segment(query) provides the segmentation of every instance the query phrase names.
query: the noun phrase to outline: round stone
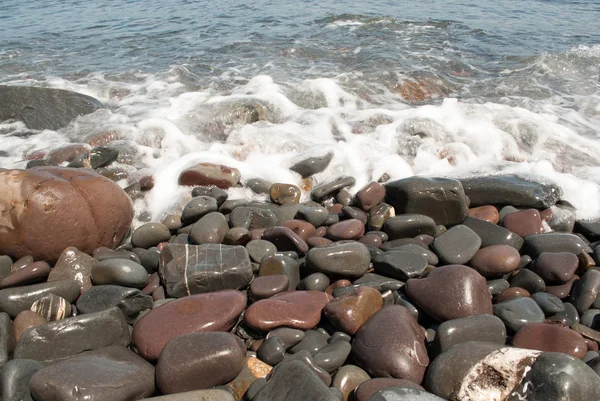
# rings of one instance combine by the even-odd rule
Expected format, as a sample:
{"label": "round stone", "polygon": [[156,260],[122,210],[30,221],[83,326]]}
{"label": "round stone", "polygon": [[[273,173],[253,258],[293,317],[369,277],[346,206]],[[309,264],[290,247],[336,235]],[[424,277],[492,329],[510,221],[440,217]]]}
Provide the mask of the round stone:
{"label": "round stone", "polygon": [[431,246],[441,260],[448,264],[465,264],[474,256],[479,249],[482,243],[481,239],[475,232],[465,225],[458,225],[453,227],[444,233],[436,237]]}
{"label": "round stone", "polygon": [[513,345],[516,347],[537,350],[547,352],[561,352],[572,356],[579,359],[583,358],[587,351],[587,345],[583,337],[578,333],[568,328],[553,324],[539,323],[532,323],[522,326],[516,333],[513,339]]}
{"label": "round stone", "polygon": [[357,204],[362,210],[367,211],[371,210],[375,206],[382,202],[385,198],[385,188],[380,184],[376,182],[371,182],[357,192],[355,199]]}
{"label": "round stone", "polygon": [[179,185],[200,186],[207,186],[214,185],[223,189],[228,189],[229,187],[237,185],[241,176],[239,170],[227,166],[208,163],[201,163],[184,170],[179,177]]}
{"label": "round stone", "polygon": [[493,224],[498,224],[499,220],[499,213],[497,208],[491,205],[478,206],[480,207],[470,208],[468,211],[468,216],[483,220]]}
{"label": "round stone", "polygon": [[[369,380],[370,376],[364,370],[357,366],[353,365],[344,365],[337,371],[333,377],[331,386],[340,390],[344,397],[344,401],[348,400],[351,393],[361,384]],[[354,396],[356,400],[356,393]]]}
{"label": "round stone", "polygon": [[309,250],[306,256],[306,262],[307,266],[317,271],[327,274],[334,274],[346,277],[360,277],[365,274],[369,266],[371,258],[369,251],[365,245],[355,242],[350,243],[336,243],[313,248]]}
{"label": "round stone", "polygon": [[206,244],[219,244],[223,242],[225,236],[229,229],[229,226],[225,217],[220,212],[210,212],[202,217],[195,223],[192,226],[190,232],[190,237],[194,243],[199,245]]}
{"label": "round stone", "polygon": [[278,337],[272,337],[265,340],[260,346],[257,351],[257,355],[259,359],[269,365],[273,366],[279,363],[283,360],[286,350],[283,341]]}
{"label": "round stone", "polygon": [[302,290],[306,290],[325,291],[330,284],[330,279],[323,273],[318,272],[309,275],[300,281],[298,289]]}
{"label": "round stone", "polygon": [[503,226],[512,232],[522,237],[526,237],[530,235],[539,234],[544,232],[540,215],[538,210],[534,209],[525,210],[512,213],[505,216],[502,221]]}
{"label": "round stone", "polygon": [[493,311],[495,315],[502,319],[506,326],[514,332],[529,323],[540,323],[544,321],[544,314],[540,307],[533,299],[524,297],[526,298],[516,298],[493,305]]}
{"label": "round stone", "polygon": [[265,299],[282,292],[288,290],[289,281],[287,276],[283,275],[270,275],[266,276],[258,277],[251,282],[250,289],[252,295],[252,299],[256,300]]}
{"label": "round stone", "polygon": [[566,252],[559,253],[547,252],[543,252],[535,261],[531,269],[535,272],[548,284],[560,285],[569,282],[575,273],[579,265],[579,259],[575,254]]}
{"label": "round stone", "polygon": [[91,278],[95,285],[112,284],[136,288],[144,288],[148,282],[149,274],[143,266],[130,260],[124,259],[109,259],[97,263],[91,270]]}
{"label": "round stone", "polygon": [[382,297],[379,291],[373,288],[367,287],[358,287],[338,298],[331,300],[325,307],[323,311],[325,316],[329,319],[334,326],[340,330],[353,336],[360,327],[365,322],[382,307]]}
{"label": "round stone", "polygon": [[516,249],[508,245],[492,245],[478,250],[468,264],[485,277],[498,277],[516,270],[519,265],[520,259],[520,254]]}
{"label": "round stone", "polygon": [[260,263],[265,256],[269,256],[274,254],[278,251],[275,245],[268,241],[260,239],[253,239],[245,245],[245,246],[252,261],[256,263]]}
{"label": "round stone", "polygon": [[46,319],[39,314],[30,310],[26,310],[19,313],[15,318],[13,324],[13,329],[15,333],[15,337],[16,341],[18,341],[22,333],[28,329],[33,327],[48,323]]}
{"label": "round stone", "polygon": [[225,235],[223,239],[223,243],[229,245],[240,245],[244,246],[252,239],[252,235],[250,231],[244,228],[240,227],[235,227],[228,230]]}
{"label": "round stone", "polygon": [[363,236],[365,231],[364,224],[360,221],[356,219],[348,219],[334,224],[330,226],[327,230],[327,236],[334,240],[356,240]]}
{"label": "round stone", "polygon": [[511,287],[502,291],[494,297],[494,303],[498,303],[514,299],[525,297],[529,297],[530,295],[529,291],[519,287]]}
{"label": "round stone", "polygon": [[293,220],[286,221],[282,226],[288,228],[291,230],[302,239],[306,241],[310,238],[316,236],[316,229],[313,225],[308,222],[301,220],[291,219]]}
{"label": "round stone", "polygon": [[159,223],[146,223],[137,228],[132,234],[131,241],[132,246],[147,249],[157,245],[162,242],[168,241],[171,236],[170,230],[166,225]]}
{"label": "round stone", "polygon": [[185,207],[182,213],[182,221],[186,224],[190,224],[194,223],[204,216],[211,212],[216,212],[218,209],[217,201],[215,198],[208,196],[199,196],[193,198]]}

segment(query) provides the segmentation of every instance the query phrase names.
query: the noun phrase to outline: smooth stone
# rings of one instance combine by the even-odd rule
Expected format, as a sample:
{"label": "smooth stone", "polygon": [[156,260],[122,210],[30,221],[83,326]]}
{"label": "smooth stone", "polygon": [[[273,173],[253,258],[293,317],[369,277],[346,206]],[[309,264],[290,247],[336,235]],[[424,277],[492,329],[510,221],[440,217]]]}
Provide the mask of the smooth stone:
{"label": "smooth stone", "polygon": [[270,242],[262,239],[254,239],[247,243],[245,246],[250,257],[252,261],[256,263],[260,263],[266,256],[270,256],[276,254],[277,250],[276,246]]}
{"label": "smooth stone", "polygon": [[327,209],[319,205],[301,204],[298,209],[295,217],[302,220],[307,221],[315,227],[322,226],[326,222],[329,217],[329,213]]}
{"label": "smooth stone", "polygon": [[371,182],[362,188],[358,191],[355,197],[356,203],[358,207],[365,211],[369,211],[375,206],[382,202],[385,198],[386,192],[385,188],[380,184],[376,182]]}
{"label": "smooth stone", "polygon": [[542,209],[547,208],[553,205],[559,200],[562,195],[561,189],[556,184],[547,184],[531,181],[512,175],[498,175],[500,176],[478,177],[459,180],[464,188],[465,194],[469,197],[472,206],[488,205],[490,204],[509,205]]}
{"label": "smooth stone", "polygon": [[250,201],[246,199],[228,199],[220,205],[218,211],[223,214],[226,215],[230,214],[235,208],[248,205]]}
{"label": "smooth stone", "polygon": [[[424,332],[415,319],[405,307],[397,305],[393,305],[382,308],[362,325],[356,333],[352,345],[352,356],[356,363],[363,368],[373,377],[392,377],[410,380],[419,384],[422,380],[429,360],[425,346],[425,339]],[[375,342],[379,345],[373,348]]]}
{"label": "smooth stone", "polygon": [[[354,206],[343,206],[342,211],[343,216],[347,219],[352,219],[359,220],[363,225],[363,226],[367,224],[368,220],[368,214],[364,211]],[[339,216],[339,213],[332,213],[335,214]]]}
{"label": "smooth stone", "polygon": [[495,206],[491,205],[483,205],[485,206],[480,206],[472,208],[469,208],[468,212],[468,216],[489,222],[493,224],[498,224],[499,220],[499,211]]}
{"label": "smooth stone", "polygon": [[[487,289],[485,278],[474,270],[466,266],[456,265],[449,265],[434,269],[423,279],[411,279],[406,282],[406,292],[409,298],[413,302],[428,315],[439,322],[480,314],[492,314],[492,308],[491,297]],[[431,294],[437,294],[433,298]]]}
{"label": "smooth stone", "polygon": [[290,229],[303,240],[306,241],[310,238],[316,236],[316,229],[313,225],[308,222],[300,220],[293,219],[285,222],[282,226]]}
{"label": "smooth stone", "polygon": [[327,168],[333,157],[335,153],[329,152],[322,156],[310,157],[300,161],[291,166],[289,169],[299,174],[304,178],[306,178],[323,171]]}
{"label": "smooth stone", "polygon": [[361,326],[373,315],[381,309],[383,300],[380,292],[374,288],[366,287],[358,287],[338,298],[332,299],[325,307],[322,312],[336,328],[353,336]]}
{"label": "smooth stone", "polygon": [[253,178],[246,181],[245,184],[246,187],[251,189],[254,193],[259,194],[268,194],[271,186],[272,184],[269,182],[263,179],[257,178]]}
{"label": "smooth stone", "polygon": [[348,219],[334,224],[328,227],[327,232],[327,236],[333,240],[357,240],[364,235],[365,230],[364,223],[356,219]]}
{"label": "smooth stone", "polygon": [[445,178],[432,178],[414,176],[390,182],[385,186],[386,192],[386,202],[392,206],[398,214],[411,213],[426,215],[432,218],[437,224],[446,225],[461,224],[467,216],[467,202],[463,187],[458,180]]}
{"label": "smooth stone", "polygon": [[252,239],[252,235],[251,231],[241,227],[235,227],[228,230],[225,235],[223,239],[223,243],[229,245],[240,245],[244,246]]}
{"label": "smooth stone", "polygon": [[13,265],[13,261],[12,260],[9,256],[5,255],[0,255],[0,281],[2,280],[6,277],[11,274],[11,266]]}
{"label": "smooth stone", "polygon": [[101,286],[94,286],[79,297],[76,304],[78,312],[82,314],[97,312],[114,307],[118,307],[125,315],[130,323],[142,310],[152,309],[153,305],[153,301],[151,296],[143,293],[137,289],[127,287],[111,285],[105,285]]}
{"label": "smooth stone", "polygon": [[520,253],[514,248],[507,245],[495,245],[479,249],[468,264],[485,277],[498,277],[516,270],[520,262]]}
{"label": "smooth stone", "polygon": [[214,332],[206,332],[180,335],[167,343],[161,353],[156,366],[156,385],[163,394],[170,394],[195,390],[206,389],[225,384],[234,379],[241,371],[244,365],[246,350],[242,340],[230,333]]}
{"label": "smooth stone", "polygon": [[269,365],[273,366],[283,361],[286,349],[283,342],[281,338],[277,337],[272,337],[265,340],[260,346],[257,351],[257,355],[259,359]]}
{"label": "smooth stone", "polygon": [[581,238],[576,235],[572,234],[556,232],[551,233],[537,234],[528,236],[525,240],[523,251],[534,259],[537,259],[543,252],[568,252],[576,255],[585,252],[593,252],[590,248]]}
{"label": "smooth stone", "polygon": [[[285,223],[291,220],[294,220],[301,206],[300,204],[293,203],[289,204],[282,205],[275,209],[273,211],[277,219],[276,224],[278,226],[285,226]],[[292,228],[291,226],[287,228]]]}
{"label": "smooth stone", "polygon": [[321,311],[329,301],[329,297],[326,293],[315,291],[294,291],[276,295],[268,299],[258,301],[248,307],[244,316],[245,322],[252,328],[256,330],[269,331],[278,327],[288,327],[306,330],[315,327],[319,322],[321,318]]}
{"label": "smooth stone", "polygon": [[112,259],[124,259],[132,261],[137,263],[141,263],[140,262],[138,255],[131,251],[126,249],[113,250],[105,247],[100,247],[95,249],[93,253],[93,257],[98,261],[102,261]]}
{"label": "smooth stone", "polygon": [[360,277],[365,274],[369,266],[371,258],[369,251],[365,245],[357,242],[352,242],[348,243],[335,243],[310,249],[306,256],[306,265],[312,269],[322,273],[339,275],[345,277]]}
{"label": "smooth stone", "polygon": [[387,219],[383,226],[383,231],[388,234],[389,239],[411,238],[421,234],[434,235],[436,232],[436,223],[431,217],[418,214],[402,214],[391,217]]}
{"label": "smooth stone", "polygon": [[29,284],[41,281],[45,281],[51,271],[51,267],[48,263],[41,261],[37,262],[34,262],[20,269],[0,280],[0,288],[3,288]]}
{"label": "smooth stone", "polygon": [[368,230],[372,230],[376,231],[381,230],[385,223],[388,219],[395,216],[395,211],[394,207],[386,203],[382,202],[370,210],[369,213],[367,225]]}
{"label": "smooth stone", "polygon": [[63,297],[70,303],[74,302],[80,295],[80,288],[78,283],[73,280],[62,280],[18,287],[13,287],[0,290],[0,310],[9,314],[12,318],[16,317],[19,313],[25,310],[29,310],[36,300],[48,294],[54,294]]}
{"label": "smooth stone", "polygon": [[210,212],[202,217],[195,223],[192,226],[189,235],[193,242],[198,245],[209,244],[218,244],[222,243],[229,229],[229,226],[226,218],[220,212]]}
{"label": "smooth stone", "polygon": [[140,263],[146,270],[151,275],[157,273],[158,267],[160,260],[161,251],[156,247],[152,247],[147,250],[141,254],[140,259]]}
{"label": "smooth stone", "polygon": [[194,186],[207,186],[214,185],[222,189],[228,189],[229,187],[236,186],[239,181],[241,176],[239,170],[227,166],[208,163],[200,163],[181,172],[178,181],[179,185]]}
{"label": "smooth stone", "polygon": [[551,294],[544,292],[538,292],[531,295],[531,297],[540,307],[546,316],[554,315],[555,314],[564,311],[564,305],[562,301],[557,297]]}
{"label": "smooth stone", "polygon": [[255,278],[250,285],[250,290],[252,294],[252,298],[255,300],[265,299],[282,292],[288,290],[289,284],[289,280],[287,276],[283,275],[269,275]]}
{"label": "smooth stone", "polygon": [[161,242],[168,241],[171,235],[168,227],[160,223],[146,223],[134,230],[131,239],[131,243],[134,247],[138,247],[146,249],[157,245]]}
{"label": "smooth stone", "polygon": [[259,390],[251,401],[303,401],[307,400],[322,401],[338,401],[338,399],[329,388],[309,366],[300,360],[286,360],[279,365],[273,371],[266,385]]}
{"label": "smooth stone", "polygon": [[514,332],[518,331],[522,327],[529,323],[540,323],[544,321],[545,316],[542,310],[534,300],[530,298],[525,297],[510,300],[498,303],[493,306],[494,315],[499,317],[505,324],[507,328]]}
{"label": "smooth stone", "polygon": [[367,246],[370,246],[378,248],[382,245],[381,237],[380,237],[376,235],[365,235],[357,241]]}
{"label": "smooth stone", "polygon": [[[284,362],[288,362],[294,360],[299,361],[303,363],[313,371],[326,386],[330,386],[332,379],[331,375],[323,369],[314,363],[313,357],[313,353],[307,349],[303,349],[291,354],[286,354],[284,358]],[[326,341],[325,344],[320,344],[315,348],[320,348],[326,345]],[[321,335],[317,338],[327,338],[321,333],[316,333]],[[316,339],[317,337],[314,333],[309,336],[315,336]],[[279,366],[274,366],[275,371]],[[314,332],[311,329],[310,333]],[[315,349],[314,354],[317,350]]]}
{"label": "smooth stone", "polygon": [[295,251],[302,254],[308,252],[309,248],[304,240],[289,228],[281,226],[276,226],[265,230],[263,234],[263,239],[272,243],[276,246],[278,251]]}
{"label": "smooth stone", "polygon": [[487,282],[487,286],[489,291],[492,296],[498,295],[499,294],[510,287],[510,283],[506,280],[502,279],[496,279],[492,280],[488,280]]}
{"label": "smooth stone", "polygon": [[305,332],[301,330],[294,329],[283,327],[272,330],[267,334],[266,338],[267,340],[273,337],[277,337],[281,339],[283,345],[286,350],[294,346],[302,341],[305,337]]}
{"label": "smooth stone", "polygon": [[370,398],[369,401],[444,401],[446,400],[435,395],[422,390],[403,387],[393,386],[379,391]]}
{"label": "smooth stone", "polygon": [[272,184],[269,190],[270,197],[272,202],[280,205],[292,203],[297,203],[300,201],[301,191],[299,187],[295,185],[279,183],[274,183],[276,184]]}
{"label": "smooth stone", "polygon": [[539,234],[543,233],[544,231],[541,218],[538,210],[534,209],[529,209],[506,215],[503,219],[503,225],[504,227],[522,237],[526,237],[530,235]]}
{"label": "smooth stone", "polygon": [[311,194],[311,199],[315,201],[319,201],[329,195],[333,194],[342,188],[351,187],[355,184],[356,181],[355,178],[348,176],[343,176],[334,180],[317,186],[312,189]]}
{"label": "smooth stone", "polygon": [[600,220],[596,220],[588,221],[579,220],[575,222],[575,230],[578,232],[583,234],[588,240],[592,241],[596,241],[600,240]]}
{"label": "smooth stone", "polygon": [[262,277],[274,275],[283,275],[287,277],[288,281],[288,290],[292,291],[296,289],[300,281],[300,269],[298,261],[289,257],[278,254],[273,254],[273,255],[265,257],[260,264],[258,272],[259,277]]}
{"label": "smooth stone", "polygon": [[568,297],[571,292],[574,283],[579,280],[579,276],[575,275],[566,283],[559,285],[550,286],[550,285],[546,286],[546,290],[545,291],[561,299]]}
{"label": "smooth stone", "polygon": [[589,269],[574,283],[571,294],[572,303],[580,314],[591,307],[598,296],[600,289],[600,270]]}
{"label": "smooth stone", "polygon": [[81,315],[29,328],[21,335],[14,352],[14,358],[34,359],[46,364],[62,360],[78,354],[84,351],[97,349],[114,345],[128,346],[130,341],[130,333],[124,314],[117,308],[112,308],[99,312]]}
{"label": "smooth stone", "polygon": [[14,359],[4,364],[0,370],[0,398],[4,401],[33,401],[31,394],[29,382],[32,376],[44,366],[37,361],[26,359]]}
{"label": "smooth stone", "polygon": [[28,328],[48,323],[49,322],[37,313],[30,310],[26,310],[19,313],[14,319],[13,323],[13,327],[15,335],[15,341],[18,341],[23,332],[25,332]]}
{"label": "smooth stone", "polygon": [[524,378],[523,383],[531,383],[516,395],[528,401],[566,400],[573,401],[587,401],[600,399],[600,377],[588,365],[577,359],[562,353],[547,352],[542,354],[537,358]]}
{"label": "smooth stone", "polygon": [[463,318],[449,320],[439,325],[437,329],[434,341],[436,352],[442,353],[459,343],[471,341],[480,341],[498,344],[502,346],[506,343],[506,329],[503,321],[499,318],[493,315],[481,314],[483,315],[475,315]]}
{"label": "smooth stone", "polygon": [[165,345],[172,339],[184,334],[213,331],[229,331],[236,323],[239,316],[246,306],[246,298],[243,293],[236,290],[226,290],[209,293],[193,295],[174,300],[153,309],[142,317],[133,327],[132,340],[141,356],[148,360],[153,361],[157,360]]}
{"label": "smooth stone", "polygon": [[229,289],[238,289],[245,288],[251,281],[253,277],[252,265],[245,247],[214,244],[195,245],[169,244],[162,251],[159,269],[159,275],[169,297],[181,297],[194,294]]}
{"label": "smooth stone", "polygon": [[391,378],[373,378],[362,383],[354,390],[354,401],[369,401],[378,391],[392,387],[413,388],[413,389],[424,390],[421,386],[413,382],[407,380]]}
{"label": "smooth stone", "polygon": [[547,284],[563,284],[568,282],[576,272],[579,265],[579,259],[575,254],[566,252],[542,252],[535,261],[531,269],[538,274]]}
{"label": "smooth stone", "polygon": [[352,284],[356,285],[374,282],[379,284],[383,288],[398,289],[404,286],[404,282],[374,273],[366,273],[365,275],[355,280]]}
{"label": "smooth stone", "polygon": [[481,247],[487,247],[493,245],[507,245],[511,246],[517,250],[521,249],[524,243],[522,238],[503,227],[481,220],[468,216],[462,224],[468,227],[476,233],[481,238]]}
{"label": "smooth stone", "polygon": [[185,207],[182,212],[181,219],[184,224],[192,224],[196,222],[201,218],[209,213],[218,211],[218,205],[216,199],[210,196],[199,196],[193,198],[189,201]]}
{"label": "smooth stone", "polygon": [[225,390],[224,389],[216,389],[204,390],[198,390],[154,397],[146,398],[146,400],[159,401],[232,401],[236,401],[231,393]]}
{"label": "smooth stone", "polygon": [[71,304],[61,297],[51,294],[46,294],[34,302],[31,307],[30,310],[37,313],[49,322],[63,319],[71,316],[72,309],[71,308]]}
{"label": "smooth stone", "polygon": [[342,188],[336,195],[336,201],[344,207],[344,206],[348,206],[353,204],[353,197],[349,190],[345,188]]}
{"label": "smooth stone", "polygon": [[465,225],[457,225],[435,238],[432,244],[432,248],[440,258],[443,261],[447,264],[464,264],[470,261],[479,249],[482,243],[481,239],[475,232]]}
{"label": "smooth stone", "polygon": [[410,252],[403,252],[394,250],[386,252],[373,258],[373,267],[376,273],[400,280],[406,280],[410,278],[420,277],[424,272],[428,265],[426,257],[421,254]]}
{"label": "smooth stone", "polygon": [[437,255],[429,249],[420,245],[416,244],[406,244],[402,245],[396,246],[385,252],[402,252],[419,254],[426,258],[428,264],[432,265],[436,265],[439,263],[439,259]]}
{"label": "smooth stone", "polygon": [[344,363],[350,354],[352,347],[349,342],[343,341],[338,341],[327,345],[318,350],[313,359],[316,364],[331,374],[340,368]]}
{"label": "smooth stone", "polygon": [[12,354],[15,347],[15,333],[12,322],[8,314],[4,312],[0,312],[0,368],[9,360]]}
{"label": "smooth stone", "polygon": [[567,302],[563,302],[564,307],[564,311],[558,313],[550,318],[548,319],[551,321],[555,321],[561,324],[564,324],[568,326],[571,326],[579,323],[579,314],[575,307],[571,303]]}
{"label": "smooth stone", "polygon": [[177,213],[172,213],[167,215],[163,218],[162,223],[163,224],[168,227],[170,231],[175,231],[181,228],[182,224],[181,215]]}
{"label": "smooth stone", "polygon": [[10,269],[11,273],[13,273],[17,272],[22,269],[34,262],[34,258],[30,255],[27,255],[20,258],[13,263]]}
{"label": "smooth stone", "polygon": [[307,276],[301,280],[297,289],[304,290],[325,291],[330,284],[330,280],[324,273],[316,272],[318,273],[313,273]]}
{"label": "smooth stone", "polygon": [[219,206],[223,204],[228,198],[228,193],[224,190],[218,187],[210,186],[203,186],[205,187],[199,186],[201,187],[195,187],[192,191],[192,197],[203,196],[208,196],[212,197],[216,199]]}
{"label": "smooth stone", "polygon": [[337,371],[333,377],[331,386],[340,390],[342,393],[344,401],[348,400],[352,394],[353,399],[356,399],[355,390],[359,385],[371,379],[367,372],[355,365],[344,365]]}
{"label": "smooth stone", "polygon": [[103,285],[110,284],[136,288],[144,288],[148,282],[149,278],[149,274],[143,266],[138,263],[124,259],[109,259],[97,263],[91,270],[91,278],[93,283],[97,285]]}
{"label": "smooth stone", "polygon": [[546,287],[544,280],[532,271],[527,269],[519,270],[512,274],[509,280],[511,287],[516,287],[523,288],[530,293],[543,292]]}
{"label": "smooth stone", "polygon": [[242,227],[249,230],[274,227],[277,223],[277,218],[273,211],[271,210],[258,207],[244,206],[240,206],[232,210],[229,216],[230,226],[233,227]]}
{"label": "smooth stone", "polygon": [[580,318],[580,323],[585,326],[589,327],[596,330],[600,329],[600,309],[589,309],[583,313]]}
{"label": "smooth stone", "polygon": [[154,374],[154,367],[129,349],[121,346],[112,346],[92,351],[84,352],[78,355],[43,368],[36,372],[31,379],[30,386],[33,397],[38,401],[46,401],[63,400],[68,401],[102,399],[118,401],[125,401],[147,397],[153,394],[155,385]]}
{"label": "smooth stone", "polygon": [[587,351],[587,346],[583,337],[578,333],[571,329],[554,324],[538,323],[531,323],[525,325],[517,331],[513,338],[512,344],[516,347],[521,348],[537,350],[547,352],[561,352],[572,356],[579,359],[583,358]]}

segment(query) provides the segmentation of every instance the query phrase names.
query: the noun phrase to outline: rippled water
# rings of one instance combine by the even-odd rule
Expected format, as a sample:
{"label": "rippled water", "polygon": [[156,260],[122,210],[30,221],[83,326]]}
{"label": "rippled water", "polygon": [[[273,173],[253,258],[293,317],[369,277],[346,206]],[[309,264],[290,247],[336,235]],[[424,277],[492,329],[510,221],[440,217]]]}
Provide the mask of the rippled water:
{"label": "rippled water", "polygon": [[[176,205],[184,190],[176,187],[177,172],[198,161],[213,161],[239,167],[244,178],[256,177],[299,184],[299,177],[287,169],[297,159],[330,151],[336,154],[328,170],[314,177],[318,183],[342,173],[356,176],[359,185],[384,177],[399,178],[414,174],[457,176],[505,171],[542,177],[556,181],[579,210],[580,217],[600,216],[600,1],[450,1],[390,2],[304,1],[205,2],[177,0],[139,1],[34,1],[1,0],[0,5],[0,83],[49,86],[74,90],[99,98],[109,109],[81,119],[59,131],[28,132],[18,123],[0,125],[0,149],[9,155],[0,159],[0,167],[24,166],[23,158],[32,151],[84,140],[91,132],[116,131],[121,149],[131,157],[119,167],[131,175],[120,183],[126,185],[141,174],[155,173],[157,186],[139,205],[139,210],[149,209],[156,218]],[[246,115],[249,108],[259,115],[259,121]]]}

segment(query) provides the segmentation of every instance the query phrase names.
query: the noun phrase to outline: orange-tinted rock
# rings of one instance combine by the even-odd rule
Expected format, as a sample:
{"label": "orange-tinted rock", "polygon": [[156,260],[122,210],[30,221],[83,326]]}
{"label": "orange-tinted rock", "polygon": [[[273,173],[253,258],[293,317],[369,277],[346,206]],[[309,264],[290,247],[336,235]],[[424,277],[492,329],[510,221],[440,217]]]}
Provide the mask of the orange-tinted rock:
{"label": "orange-tinted rock", "polygon": [[308,252],[309,248],[306,242],[298,235],[288,228],[283,226],[277,226],[275,227],[267,228],[263,233],[262,238],[272,243],[276,246],[278,251],[294,251],[300,254]]}
{"label": "orange-tinted rock", "polygon": [[155,182],[154,181],[154,177],[152,176],[143,176],[139,181],[140,188],[142,191],[146,191],[151,190],[154,186]]}
{"label": "orange-tinted rock", "polygon": [[227,384],[233,392],[236,401],[240,401],[252,383],[258,379],[267,377],[267,375],[271,372],[272,368],[271,366],[254,357],[247,357],[244,366],[238,376],[229,383]]}
{"label": "orange-tinted rock", "polygon": [[321,311],[329,301],[330,297],[323,292],[317,291],[293,291],[278,294],[270,298],[259,301],[249,306],[246,311],[244,319],[249,326],[254,329],[264,331],[268,331],[278,327],[288,327],[306,330],[313,328],[319,323],[321,316]]}
{"label": "orange-tinted rock", "polygon": [[356,240],[363,236],[365,231],[365,227],[363,223],[356,219],[349,219],[334,224],[330,226],[327,230],[327,236],[334,240]]}
{"label": "orange-tinted rock", "polygon": [[496,225],[499,221],[499,213],[497,208],[491,205],[484,205],[486,206],[481,206],[473,208],[468,209],[468,216],[487,221]]}
{"label": "orange-tinted rock", "polygon": [[183,334],[191,333],[221,331],[228,331],[233,327],[246,304],[246,297],[240,292],[236,290],[225,290],[216,292],[188,296],[172,301],[152,310],[142,317],[134,326],[132,336],[132,341],[138,349],[138,353],[147,360],[157,360],[166,343],[172,339]]}
{"label": "orange-tinted rock", "polygon": [[85,138],[85,142],[93,147],[102,146],[114,141],[118,140],[123,138],[123,135],[116,131],[102,131],[104,132],[93,133],[89,135]]}
{"label": "orange-tinted rock", "polygon": [[276,183],[271,185],[270,190],[270,197],[273,203],[276,203],[280,205],[296,203],[300,201],[301,192],[300,188],[294,185],[288,184]]}
{"label": "orange-tinted rock", "polygon": [[93,250],[101,246],[113,248],[120,244],[129,230],[133,215],[133,209],[131,201],[125,192],[115,183],[99,174],[88,170],[53,167],[46,167],[26,170],[0,170],[0,254],[6,254],[16,258],[31,254],[35,259],[54,263],[66,247],[74,246],[86,253],[91,254]]}
{"label": "orange-tinted rock", "polygon": [[179,184],[189,186],[206,186],[213,185],[218,187],[224,189],[237,185],[241,177],[239,170],[227,166],[208,163],[200,163],[183,171],[179,177]]}
{"label": "orange-tinted rock", "polygon": [[15,333],[15,338],[17,342],[20,337],[27,329],[44,324],[49,323],[46,319],[37,313],[30,310],[26,310],[19,313],[15,318],[13,324],[13,329]]}
{"label": "orange-tinted rock", "polygon": [[530,235],[543,233],[544,231],[542,226],[540,214],[536,209],[528,209],[506,215],[503,219],[503,224],[505,228],[518,235],[524,238]]}
{"label": "orange-tinted rock", "polygon": [[494,303],[496,304],[505,301],[525,297],[529,297],[531,294],[526,289],[518,287],[511,287],[504,290],[494,297]]}
{"label": "orange-tinted rock", "polygon": [[281,226],[288,228],[305,241],[312,237],[316,236],[316,229],[313,225],[306,221],[293,219],[286,222]]}
{"label": "orange-tinted rock", "polygon": [[359,287],[341,296],[330,301],[323,310],[324,314],[336,328],[353,336],[363,323],[380,309],[383,301],[381,294],[377,289],[369,287]]}
{"label": "orange-tinted rock", "polygon": [[498,277],[516,270],[520,262],[520,253],[515,248],[508,245],[491,245],[477,251],[469,263],[472,267],[485,277]]}
{"label": "orange-tinted rock", "polygon": [[562,352],[577,358],[581,359],[585,356],[588,347],[583,337],[575,331],[568,328],[553,324],[539,323],[531,323],[524,326],[518,330],[513,339],[513,345],[516,347],[543,351],[548,352]]}
{"label": "orange-tinted rock", "polygon": [[21,269],[11,274],[0,281],[0,288],[30,284],[40,281],[44,281],[47,277],[51,269],[49,264],[42,261],[32,263]]}

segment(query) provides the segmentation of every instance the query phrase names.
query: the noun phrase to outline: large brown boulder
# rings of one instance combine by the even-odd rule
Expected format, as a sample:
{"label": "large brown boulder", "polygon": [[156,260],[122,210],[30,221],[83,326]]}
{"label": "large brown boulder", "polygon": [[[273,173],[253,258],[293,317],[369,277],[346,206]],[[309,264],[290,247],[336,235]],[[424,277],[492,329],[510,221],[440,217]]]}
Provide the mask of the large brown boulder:
{"label": "large brown boulder", "polygon": [[113,248],[120,244],[128,232],[133,216],[133,207],[130,199],[120,187],[110,180],[90,170],[54,167],[45,167],[27,170],[0,170],[0,253],[19,258],[25,255],[32,255],[35,260],[43,260],[52,263],[57,260],[65,248],[73,246],[90,255],[96,247],[103,246]]}

